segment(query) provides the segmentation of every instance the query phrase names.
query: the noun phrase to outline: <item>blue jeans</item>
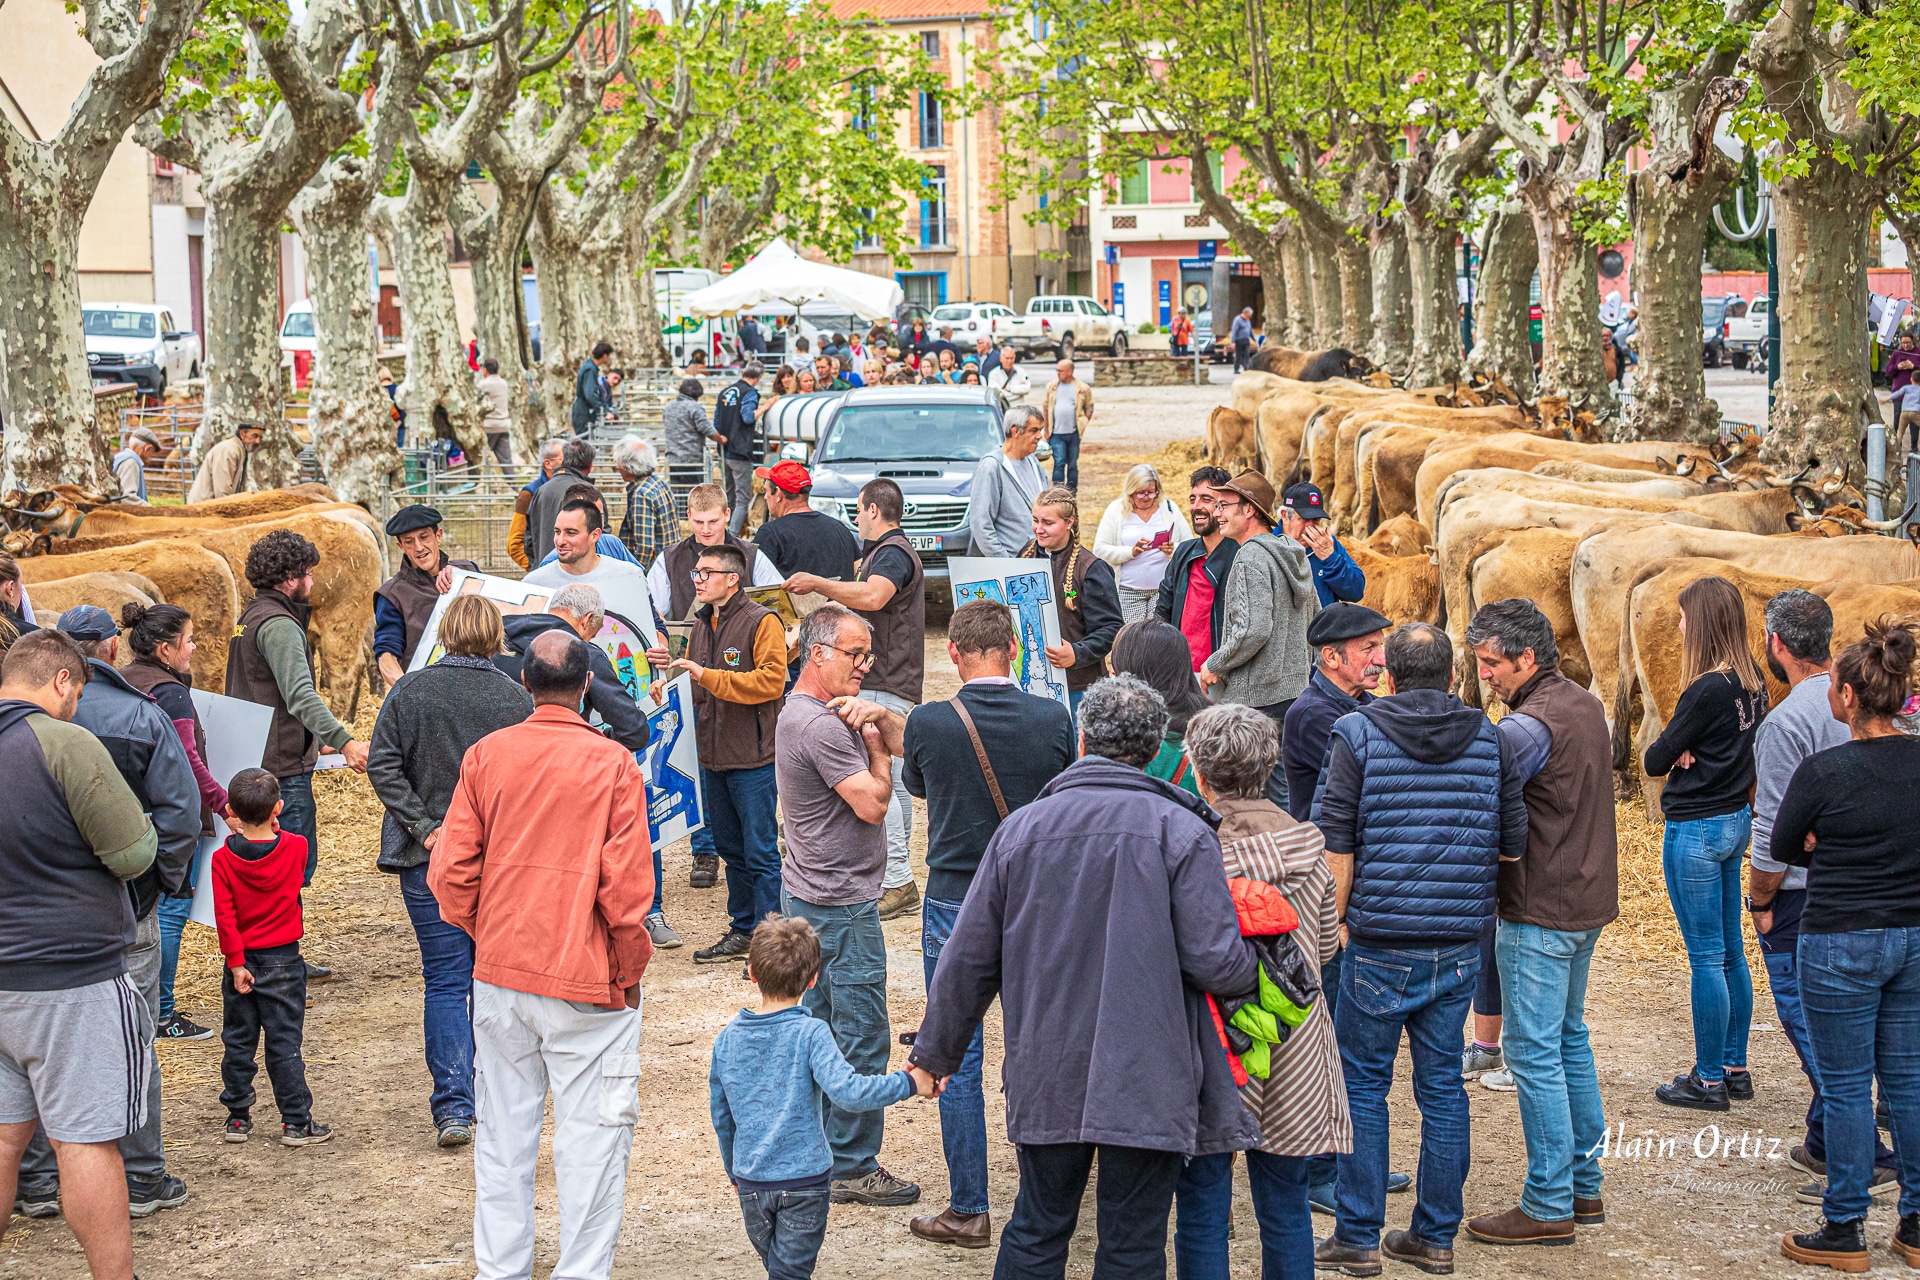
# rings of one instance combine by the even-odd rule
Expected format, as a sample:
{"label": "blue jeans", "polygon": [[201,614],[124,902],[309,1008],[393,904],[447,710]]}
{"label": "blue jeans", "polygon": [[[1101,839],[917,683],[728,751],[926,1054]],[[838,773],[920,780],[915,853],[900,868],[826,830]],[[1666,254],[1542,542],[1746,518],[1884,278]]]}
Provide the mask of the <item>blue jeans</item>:
{"label": "blue jeans", "polygon": [[[162,896],[155,907],[160,934],[161,952],[159,979],[158,1021],[164,1024],[175,1012],[174,993],[182,935],[192,906],[192,897],[177,898]],[[190,882],[183,889],[192,887]]]}
{"label": "blue jeans", "polygon": [[1348,1246],[1377,1249],[1384,1220],[1389,1151],[1387,1099],[1403,1029],[1411,1049],[1414,1094],[1421,1113],[1421,1146],[1411,1232],[1436,1247],[1451,1248],[1462,1216],[1462,1189],[1470,1163],[1470,1114],[1459,1066],[1463,1029],[1478,970],[1479,950],[1477,941],[1439,948],[1391,949],[1350,941],[1344,961],[1335,1023],[1353,1126],[1353,1152],[1339,1155],[1335,1238]]}
{"label": "blue jeans", "polygon": [[[1793,1046],[1811,1087],[1811,1096],[1806,1115],[1806,1149],[1813,1159],[1823,1162],[1826,1158],[1824,1105],[1818,1073],[1814,1060],[1800,992],[1798,958],[1793,950],[1762,953],[1768,970],[1775,1008],[1783,1030]],[[1875,1167],[1894,1167],[1894,1154],[1887,1144],[1879,1140],[1876,1128]]]}
{"label": "blue jeans", "polygon": [[1671,903],[1686,946],[1691,974],[1691,997],[1696,1073],[1705,1083],[1722,1081],[1726,1067],[1745,1068],[1754,994],[1742,935],[1741,866],[1751,835],[1751,810],[1744,806],[1735,813],[1712,818],[1667,822],[1663,844],[1663,869]]}
{"label": "blue jeans", "polygon": [[1079,475],[1078,462],[1082,437],[1076,432],[1051,435],[1050,445],[1053,457],[1052,483],[1077,489]]}
{"label": "blue jeans", "polygon": [[1502,983],[1503,1051],[1514,1075],[1528,1156],[1528,1168],[1519,1206],[1536,1221],[1557,1222],[1572,1218],[1574,1198],[1599,1198],[1603,1179],[1597,1152],[1606,1127],[1584,1010],[1589,968],[1600,929],[1560,931],[1502,920],[1494,943]]}
{"label": "blue jeans", "polygon": [[[1307,1158],[1278,1156],[1255,1149],[1246,1152],[1250,1189],[1262,1247],[1261,1280],[1308,1280],[1314,1273],[1311,1211],[1308,1203]],[[1227,1232],[1230,1224],[1233,1154],[1198,1156],[1188,1160],[1175,1189],[1175,1261],[1178,1280],[1229,1280]]]}
{"label": "blue jeans", "polygon": [[303,879],[303,888],[310,885],[317,868],[318,849],[317,830],[317,817],[312,788],[311,772],[278,779],[281,798],[284,808],[279,818],[281,829],[304,837],[308,845],[308,854]]}
{"label": "blue jeans", "polygon": [[[781,892],[783,914],[808,920],[820,938],[821,968],[816,984],[804,995],[803,1004],[810,1014],[827,1022],[843,1055],[858,1074],[882,1075],[888,1067],[891,1036],[886,997],[886,949],[876,901],[840,906],[816,906]],[[876,1170],[884,1132],[884,1110],[849,1112],[827,1103],[825,1128],[833,1159],[831,1178],[836,1181],[861,1179]]]}
{"label": "blue jeans", "polygon": [[1892,1116],[1893,1144],[1900,1187],[1899,1213],[1920,1213],[1920,928],[1895,928],[1801,935],[1798,948],[1800,992],[1823,1097],[1828,1184],[1822,1210],[1829,1221],[1850,1222],[1864,1218],[1872,1201],[1868,1189],[1875,1165],[1875,1122],[1871,1088],[1876,1073]]}
{"label": "blue jeans", "polygon": [[[974,1215],[989,1209],[987,1151],[983,1087],[984,1028],[977,1026],[960,1065],[948,1081],[939,1101],[942,1140],[950,1184],[950,1207],[955,1214]],[[927,898],[923,900],[923,960],[926,982],[930,989],[940,954],[962,906],[960,902]]]}
{"label": "blue jeans", "polygon": [[747,1237],[766,1268],[769,1280],[808,1280],[813,1274],[827,1225],[831,1188],[822,1185],[781,1191],[740,1191],[739,1199]]}
{"label": "blue jeans", "polygon": [[760,919],[781,909],[781,877],[777,838],[775,766],[771,764],[752,769],[724,770],[700,769],[715,851],[726,862],[727,904],[731,930],[751,934]]}
{"label": "blue jeans", "polygon": [[427,1065],[434,1085],[430,1101],[431,1116],[437,1128],[456,1121],[472,1124],[477,1113],[474,1095],[474,1044],[471,1021],[471,1005],[475,948],[472,938],[461,929],[442,920],[437,902],[427,885],[426,863],[400,872],[403,899],[421,952],[424,984],[424,1037]]}

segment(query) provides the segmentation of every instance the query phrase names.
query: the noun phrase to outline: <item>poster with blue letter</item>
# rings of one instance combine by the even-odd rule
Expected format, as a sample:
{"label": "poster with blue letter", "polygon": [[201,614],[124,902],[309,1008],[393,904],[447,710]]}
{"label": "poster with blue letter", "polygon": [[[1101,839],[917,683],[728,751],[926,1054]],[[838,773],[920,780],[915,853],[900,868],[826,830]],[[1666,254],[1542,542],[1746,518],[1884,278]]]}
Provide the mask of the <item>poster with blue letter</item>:
{"label": "poster with blue letter", "polygon": [[1064,672],[1052,665],[1044,650],[1062,643],[1057,600],[1049,560],[1042,558],[953,557],[949,564],[955,608],[975,600],[992,600],[1006,605],[1013,613],[1016,647],[1012,675],[1018,686],[1032,695],[1056,699],[1064,706],[1069,705]]}

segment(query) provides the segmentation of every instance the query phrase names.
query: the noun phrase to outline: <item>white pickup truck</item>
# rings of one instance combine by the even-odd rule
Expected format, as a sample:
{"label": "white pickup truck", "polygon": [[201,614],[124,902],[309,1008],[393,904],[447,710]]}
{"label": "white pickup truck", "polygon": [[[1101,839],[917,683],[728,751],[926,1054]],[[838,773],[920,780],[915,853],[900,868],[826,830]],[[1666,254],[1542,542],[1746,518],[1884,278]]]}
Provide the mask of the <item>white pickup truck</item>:
{"label": "white pickup truck", "polygon": [[169,382],[200,377],[201,345],[197,332],[176,329],[173,313],[165,307],[141,303],[93,303],[83,307],[84,343],[93,382],[133,382],[150,395],[163,395]]}
{"label": "white pickup truck", "polygon": [[1767,357],[1770,299],[1765,295],[1759,295],[1746,302],[1730,299],[1723,317],[1723,342],[1726,355],[1735,369],[1744,369],[1755,363],[1764,368]]}
{"label": "white pickup truck", "polygon": [[994,320],[994,341],[1012,345],[1020,356],[1030,358],[1042,353],[1049,353],[1060,359],[1073,359],[1076,350],[1106,348],[1116,357],[1124,355],[1128,346],[1124,322],[1091,297],[1080,295],[1044,295],[1031,298],[1026,315]]}

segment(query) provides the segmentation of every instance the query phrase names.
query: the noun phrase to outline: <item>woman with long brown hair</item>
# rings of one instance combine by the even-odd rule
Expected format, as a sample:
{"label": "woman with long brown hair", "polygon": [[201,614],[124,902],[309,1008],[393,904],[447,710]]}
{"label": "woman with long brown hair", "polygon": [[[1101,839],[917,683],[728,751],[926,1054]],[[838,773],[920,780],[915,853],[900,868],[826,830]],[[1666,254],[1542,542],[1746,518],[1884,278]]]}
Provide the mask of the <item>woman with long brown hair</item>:
{"label": "woman with long brown hair", "polygon": [[1080,545],[1078,503],[1070,490],[1056,485],[1041,492],[1032,505],[1033,538],[1019,554],[1023,558],[1044,555],[1049,559],[1059,612],[1062,643],[1045,648],[1048,659],[1065,673],[1070,707],[1076,714],[1085,691],[1106,672],[1104,664],[1122,623],[1113,568]]}
{"label": "woman with long brown hair", "polygon": [[1149,776],[1160,778],[1194,794],[1200,794],[1196,776],[1183,741],[1190,718],[1210,706],[1192,671],[1191,651],[1184,635],[1176,628],[1151,616],[1121,626],[1109,656],[1114,673],[1134,675],[1159,692],[1170,714],[1159,751],[1144,769]]}
{"label": "woman with long brown hair", "polygon": [[[1775,816],[1770,853],[1776,861],[1809,869],[1797,956],[1803,1006],[1825,1111],[1827,1176],[1821,1230],[1784,1237],[1781,1250],[1790,1260],[1864,1272],[1870,1263],[1864,1231],[1875,1167],[1874,1076],[1891,1112],[1903,1210],[1917,1191],[1912,1154],[1920,1149],[1920,1080],[1915,1049],[1920,1042],[1920,826],[1913,799],[1920,791],[1920,740],[1906,736],[1896,724],[1915,688],[1916,639],[1913,625],[1882,618],[1839,655],[1827,697],[1834,718],[1848,725],[1851,741],[1806,757],[1794,772]],[[1890,1248],[1910,1266],[1920,1265],[1920,1213],[1903,1213]]]}
{"label": "woman with long brown hair", "polygon": [[1754,1096],[1745,1058],[1754,995],[1742,934],[1741,862],[1751,837],[1754,737],[1769,705],[1764,678],[1750,647],[1743,596],[1728,579],[1708,575],[1689,584],[1679,594],[1683,690],[1666,730],[1645,753],[1644,766],[1649,777],[1671,776],[1660,799],[1666,817],[1662,868],[1689,959],[1696,1064],[1691,1071],[1654,1091],[1663,1104],[1693,1109],[1725,1112],[1731,1100]]}

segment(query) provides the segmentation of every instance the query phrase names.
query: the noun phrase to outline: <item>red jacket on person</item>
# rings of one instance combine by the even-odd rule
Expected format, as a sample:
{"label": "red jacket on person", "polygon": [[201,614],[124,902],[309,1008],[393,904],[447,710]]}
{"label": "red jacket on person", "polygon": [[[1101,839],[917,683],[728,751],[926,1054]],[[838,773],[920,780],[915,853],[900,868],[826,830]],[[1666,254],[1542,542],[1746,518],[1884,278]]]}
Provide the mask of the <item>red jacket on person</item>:
{"label": "red jacket on person", "polygon": [[[271,851],[256,859],[244,858],[226,843],[215,849],[210,860],[211,886],[219,945],[228,969],[245,965],[244,951],[282,946],[299,941],[304,934],[300,896],[307,855],[307,842],[303,836],[282,831]],[[244,837],[236,835],[230,839],[244,841]]]}

